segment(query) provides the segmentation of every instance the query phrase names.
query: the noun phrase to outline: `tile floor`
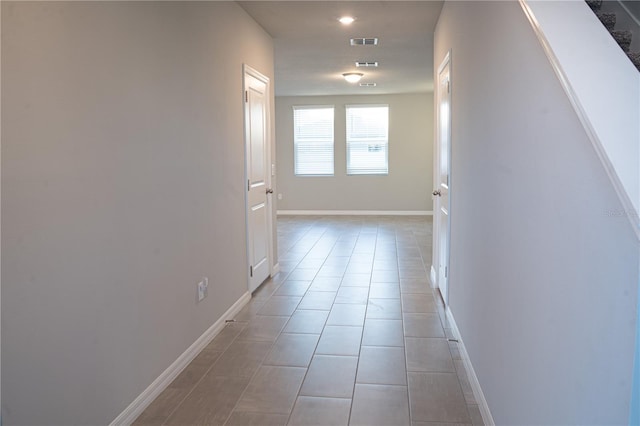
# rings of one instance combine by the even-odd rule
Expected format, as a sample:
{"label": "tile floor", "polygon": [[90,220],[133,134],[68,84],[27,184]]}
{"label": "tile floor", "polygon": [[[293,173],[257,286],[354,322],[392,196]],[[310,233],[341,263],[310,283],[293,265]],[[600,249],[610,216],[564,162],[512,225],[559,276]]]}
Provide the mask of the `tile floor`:
{"label": "tile floor", "polygon": [[428,273],[431,257],[431,217],[363,217],[286,216],[278,218],[278,234],[280,273],[262,284],[249,303],[152,404],[136,421],[134,425],[389,425],[483,424],[474,398],[455,342],[451,342],[439,297],[430,287]]}

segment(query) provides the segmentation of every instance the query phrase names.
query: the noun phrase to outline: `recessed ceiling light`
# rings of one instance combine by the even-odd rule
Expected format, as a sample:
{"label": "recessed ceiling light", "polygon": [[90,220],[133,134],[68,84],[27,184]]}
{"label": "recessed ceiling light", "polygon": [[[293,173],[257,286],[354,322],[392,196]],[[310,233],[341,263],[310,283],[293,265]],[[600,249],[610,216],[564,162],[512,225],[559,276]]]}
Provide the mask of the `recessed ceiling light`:
{"label": "recessed ceiling light", "polygon": [[358,61],[356,62],[355,63],[356,67],[378,67],[379,65],[380,64],[376,61]]}
{"label": "recessed ceiling light", "polygon": [[344,16],[338,19],[338,21],[344,25],[348,25],[352,24],[355,20],[355,18],[350,16]]}
{"label": "recessed ceiling light", "polygon": [[345,80],[350,83],[358,83],[362,78],[364,74],[360,73],[356,73],[350,72],[352,73],[344,73],[342,74]]}

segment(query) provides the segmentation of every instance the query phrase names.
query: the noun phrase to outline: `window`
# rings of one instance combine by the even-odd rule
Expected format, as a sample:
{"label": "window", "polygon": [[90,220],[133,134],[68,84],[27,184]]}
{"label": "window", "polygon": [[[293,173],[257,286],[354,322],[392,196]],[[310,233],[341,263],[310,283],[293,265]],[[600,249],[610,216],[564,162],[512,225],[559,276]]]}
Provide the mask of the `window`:
{"label": "window", "polygon": [[388,174],[388,105],[352,105],[346,107],[346,133],[347,155],[347,175],[368,174]]}
{"label": "window", "polygon": [[334,174],[334,106],[306,106],[304,107],[294,107],[294,169],[295,175],[305,175],[318,176]]}

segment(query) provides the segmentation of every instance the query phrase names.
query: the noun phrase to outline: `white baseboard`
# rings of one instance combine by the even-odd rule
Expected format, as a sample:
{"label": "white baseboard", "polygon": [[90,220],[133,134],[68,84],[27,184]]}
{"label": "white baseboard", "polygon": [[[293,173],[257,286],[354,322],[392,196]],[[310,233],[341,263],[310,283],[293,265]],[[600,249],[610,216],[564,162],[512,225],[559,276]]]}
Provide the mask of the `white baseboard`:
{"label": "white baseboard", "polygon": [[251,294],[246,292],[208,329],[155,380],[119,415],[111,422],[110,426],[131,425],[139,416],[157,397],[160,393],[166,389],[169,385],[182,371],[217,335],[224,328],[226,320],[231,319],[246,305],[251,298]]}
{"label": "white baseboard", "polygon": [[433,265],[431,265],[430,270],[430,276],[431,284],[432,288],[436,288],[436,273],[435,269]]}
{"label": "white baseboard", "polygon": [[277,263],[273,265],[271,275],[272,276],[276,275],[280,271],[280,267],[279,263]]}
{"label": "white baseboard", "polygon": [[455,337],[458,341],[458,346],[472,390],[482,416],[483,421],[486,426],[495,426],[495,423],[489,409],[488,405],[481,388],[479,382],[463,341],[452,313],[448,305],[446,308],[446,314]]}
{"label": "white baseboard", "polygon": [[278,210],[277,215],[346,215],[379,216],[429,216],[433,215],[433,211],[412,210],[408,211],[390,210]]}

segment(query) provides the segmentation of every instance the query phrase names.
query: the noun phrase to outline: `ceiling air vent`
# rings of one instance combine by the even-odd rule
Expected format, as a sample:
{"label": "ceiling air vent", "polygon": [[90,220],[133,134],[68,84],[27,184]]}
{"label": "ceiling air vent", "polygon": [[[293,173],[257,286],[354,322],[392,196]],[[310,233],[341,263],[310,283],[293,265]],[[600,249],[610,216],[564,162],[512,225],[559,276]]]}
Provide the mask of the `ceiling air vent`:
{"label": "ceiling air vent", "polygon": [[374,87],[378,85],[375,83],[360,83],[360,86],[363,87]]}
{"label": "ceiling air vent", "polygon": [[350,45],[353,46],[369,46],[378,45],[378,38],[351,38],[350,41]]}
{"label": "ceiling air vent", "polygon": [[355,63],[356,67],[378,67],[378,65],[379,65],[377,61],[358,61],[356,62]]}

